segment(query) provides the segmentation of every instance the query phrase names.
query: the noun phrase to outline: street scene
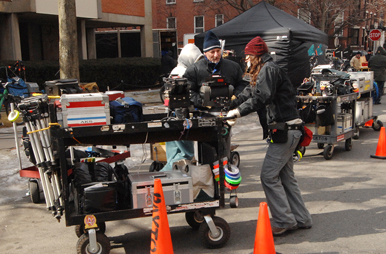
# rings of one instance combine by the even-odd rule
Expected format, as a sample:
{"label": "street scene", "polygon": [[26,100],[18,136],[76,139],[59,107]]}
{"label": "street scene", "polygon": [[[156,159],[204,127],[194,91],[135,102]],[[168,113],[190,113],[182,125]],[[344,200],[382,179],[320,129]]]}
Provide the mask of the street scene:
{"label": "street scene", "polygon": [[[311,214],[314,224],[311,229],[299,229],[274,238],[276,252],[305,254],[322,253],[384,253],[386,232],[386,213],[384,160],[369,157],[375,154],[377,148],[379,133],[371,128],[360,128],[360,139],[353,140],[351,151],[345,151],[344,142],[337,143],[332,160],[325,160],[322,154],[323,150],[317,148],[316,143],[311,143],[301,161],[295,163],[294,170],[307,207]],[[230,208],[228,201],[225,208],[215,212],[229,223],[231,230],[231,236],[228,243],[222,249],[206,249],[201,243],[199,234],[186,223],[184,213],[168,215],[174,253],[226,253],[249,254],[253,252],[260,201],[266,202],[260,179],[261,168],[267,145],[266,141],[262,139],[262,130],[256,113],[240,119],[232,129],[232,141],[240,146],[236,149],[240,155],[240,171],[243,178],[237,192],[239,199],[239,208]],[[0,214],[1,222],[0,252],[9,254],[18,253],[74,253],[77,238],[74,227],[66,227],[63,219],[59,224],[46,209],[44,202],[33,204],[27,194],[27,179],[18,176],[18,167],[12,128],[1,128],[1,154],[2,174],[0,186],[1,197]],[[111,242],[112,248],[110,253],[149,253],[151,234],[151,217],[107,222],[106,233]],[[148,170],[149,161],[141,164],[143,153],[141,145],[134,145],[133,150],[133,158],[126,159],[127,165],[136,170]],[[135,98],[141,101],[156,101],[158,93],[130,93]],[[374,113],[381,121],[386,121],[386,105],[382,104],[374,106]],[[22,155],[23,166],[28,166],[28,160]],[[152,103],[149,112],[155,109]]]}
{"label": "street scene", "polygon": [[247,1],[105,0],[46,0],[22,1],[0,0],[0,195],[0,254],[61,253],[94,254],[217,254],[386,254],[386,102],[384,96],[386,76],[385,0],[326,1],[254,0]]}

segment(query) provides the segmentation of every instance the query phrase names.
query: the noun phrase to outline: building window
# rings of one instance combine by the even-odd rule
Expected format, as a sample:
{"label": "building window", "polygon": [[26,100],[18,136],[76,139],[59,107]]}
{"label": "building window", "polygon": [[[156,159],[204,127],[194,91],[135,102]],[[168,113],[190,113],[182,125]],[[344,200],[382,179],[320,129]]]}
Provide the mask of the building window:
{"label": "building window", "polygon": [[358,42],[359,36],[359,28],[353,28],[351,29],[350,38],[350,45],[358,45],[359,41]]}
{"label": "building window", "polygon": [[176,4],[176,0],[166,0],[166,4]]}
{"label": "building window", "polygon": [[193,0],[193,2],[203,2],[205,0]]}
{"label": "building window", "polygon": [[196,33],[200,33],[204,32],[204,16],[195,16],[194,19],[194,32]]}
{"label": "building window", "polygon": [[305,22],[309,24],[311,23],[311,13],[309,11],[302,8],[299,8],[298,11],[298,16],[297,18],[304,21]]}
{"label": "building window", "polygon": [[215,26],[217,27],[223,24],[224,22],[224,15],[222,14],[216,14],[215,19]]}
{"label": "building window", "polygon": [[168,17],[167,20],[167,28],[175,29],[177,27],[176,24],[176,18],[174,17]]}
{"label": "building window", "polygon": [[335,32],[335,36],[342,37],[343,35],[343,28],[339,29],[339,26],[340,28],[344,20],[344,13],[342,12],[335,18],[334,22]]}

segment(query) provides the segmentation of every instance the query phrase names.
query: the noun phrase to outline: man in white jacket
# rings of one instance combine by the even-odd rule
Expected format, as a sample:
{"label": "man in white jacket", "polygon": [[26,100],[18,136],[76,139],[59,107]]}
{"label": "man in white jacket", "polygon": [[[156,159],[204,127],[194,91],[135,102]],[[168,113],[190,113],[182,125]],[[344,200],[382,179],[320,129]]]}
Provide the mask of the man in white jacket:
{"label": "man in white jacket", "polygon": [[[172,170],[173,163],[183,159],[191,160],[194,155],[194,146],[193,141],[183,140],[178,141],[174,141],[166,142],[165,146],[166,148],[167,163],[160,171],[167,171]],[[193,44],[186,44],[182,50],[178,58],[178,63],[176,67],[171,71],[170,77],[175,76],[182,78],[187,68],[188,67],[199,60],[204,56],[201,52],[199,48]]]}

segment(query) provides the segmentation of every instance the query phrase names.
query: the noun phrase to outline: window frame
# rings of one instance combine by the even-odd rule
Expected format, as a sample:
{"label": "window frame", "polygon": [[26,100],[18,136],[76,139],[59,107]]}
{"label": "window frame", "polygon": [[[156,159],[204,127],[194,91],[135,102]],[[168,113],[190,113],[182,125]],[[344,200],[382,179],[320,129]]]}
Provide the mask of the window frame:
{"label": "window frame", "polygon": [[176,4],[176,0],[166,0],[166,5],[169,5]]}
{"label": "window frame", "polygon": [[[166,27],[169,29],[177,29],[177,18],[175,17],[167,17],[166,20]],[[169,24],[169,19],[174,19],[174,27],[170,27]]]}
{"label": "window frame", "polygon": [[[202,15],[198,16],[194,16],[194,33],[200,33],[205,32],[205,17]],[[196,20],[198,18],[202,18],[202,27],[197,27]],[[202,29],[202,32],[201,30],[199,31],[196,29]]]}
{"label": "window frame", "polygon": [[224,14],[215,14],[215,27],[216,27],[220,26],[218,24],[218,19],[219,21],[218,16],[221,16],[221,19],[222,23],[220,25],[224,24]]}
{"label": "window frame", "polygon": [[[340,12],[340,14],[335,18],[334,23],[334,29],[335,31],[337,27],[338,27],[340,26],[335,24],[339,24],[343,23],[344,19],[344,12]],[[337,34],[334,30],[334,35],[339,37],[343,37],[343,29],[340,29],[340,30]]]}
{"label": "window frame", "polygon": [[[297,13],[297,18],[304,21],[305,23],[310,24],[311,24],[311,12],[302,8],[298,8]],[[308,21],[306,21],[306,18],[308,17]],[[303,13],[300,12],[303,11]],[[308,16],[307,13],[306,12],[308,12]]]}

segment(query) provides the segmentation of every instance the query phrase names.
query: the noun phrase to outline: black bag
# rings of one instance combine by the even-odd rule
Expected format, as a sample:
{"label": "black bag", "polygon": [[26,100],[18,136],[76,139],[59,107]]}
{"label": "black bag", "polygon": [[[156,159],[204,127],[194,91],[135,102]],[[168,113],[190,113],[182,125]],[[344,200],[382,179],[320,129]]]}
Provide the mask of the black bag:
{"label": "black bag", "polygon": [[128,178],[129,173],[128,168],[123,164],[116,164],[114,168],[114,174],[116,178],[117,182],[117,189],[116,187],[117,193],[117,208],[119,209],[123,209],[132,208],[130,207],[131,201],[131,192],[129,189],[129,176]]}
{"label": "black bag", "polygon": [[91,183],[92,182],[92,178],[90,172],[89,173],[89,168],[87,163],[76,162],[74,168],[73,173],[74,171],[74,183],[77,188],[83,184]]}
{"label": "black bag", "polygon": [[333,125],[335,122],[333,112],[333,108],[331,104],[321,104],[317,109],[317,113],[316,122],[318,126],[326,126]]}
{"label": "black bag", "polygon": [[275,124],[270,124],[268,125],[269,135],[273,143],[286,143],[288,140],[288,127],[286,123],[277,123]]}
{"label": "black bag", "polygon": [[110,114],[112,117],[112,124],[126,123],[135,122],[139,122],[143,121],[143,117],[142,104],[139,102],[130,97],[124,97],[123,99],[119,98],[116,100],[110,102]]}
{"label": "black bag", "polygon": [[[99,212],[103,212],[116,210],[117,206],[117,183],[102,183],[102,186],[96,187],[86,188],[91,186],[93,184],[89,184],[90,186],[81,186],[85,189],[83,191],[83,195],[81,198],[81,206],[83,209],[83,213],[86,214]],[[95,184],[97,183],[92,183]]]}
{"label": "black bag", "polygon": [[93,175],[91,172],[94,181],[97,182],[101,182],[112,181],[112,176],[114,172],[114,171],[110,164],[106,162],[96,162],[93,169]]}
{"label": "black bag", "polygon": [[312,102],[307,105],[302,107],[299,111],[300,116],[304,123],[314,123],[316,119],[316,107],[315,103]]}

